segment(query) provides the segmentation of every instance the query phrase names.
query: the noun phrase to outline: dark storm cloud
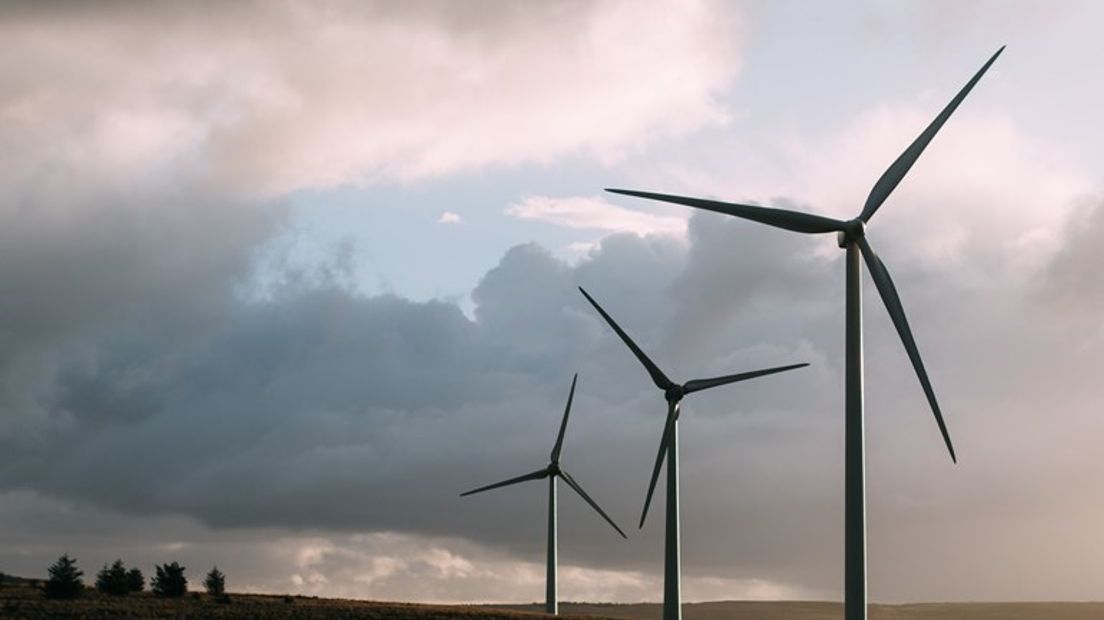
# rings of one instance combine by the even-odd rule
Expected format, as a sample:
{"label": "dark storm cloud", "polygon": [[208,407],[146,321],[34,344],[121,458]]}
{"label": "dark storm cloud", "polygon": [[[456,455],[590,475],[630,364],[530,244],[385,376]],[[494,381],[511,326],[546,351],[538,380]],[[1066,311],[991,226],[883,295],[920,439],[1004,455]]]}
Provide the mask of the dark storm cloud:
{"label": "dark storm cloud", "polygon": [[[537,468],[546,461],[572,371],[581,370],[580,393],[565,456],[569,470],[627,526],[637,508],[661,422],[662,402],[642,371],[575,290],[585,284],[674,376],[699,376],[794,360],[800,339],[749,329],[736,334],[738,345],[721,359],[687,361],[658,327],[681,315],[676,280],[689,274],[698,252],[717,253],[705,246],[755,242],[752,236],[730,227],[727,235],[704,235],[697,221],[689,255],[678,241],[630,236],[611,237],[592,258],[573,269],[534,245],[512,248],[473,292],[476,321],[468,320],[455,305],[361,296],[325,281],[277,290],[269,300],[244,301],[221,273],[206,305],[220,310],[198,326],[190,314],[140,308],[111,326],[54,344],[55,370],[43,391],[43,408],[68,414],[68,425],[26,443],[10,438],[4,470],[7,488],[30,488],[129,514],[188,514],[220,528],[277,526],[469,536],[531,556],[541,551],[540,539],[532,535],[542,491],[539,485],[459,501],[457,491]],[[688,441],[704,443],[699,453],[686,453],[688,472],[732,450],[733,430],[722,422],[771,410],[771,388],[750,385],[741,389],[740,410],[728,410],[729,398],[703,395],[688,402],[689,417],[713,418],[719,429],[703,438],[688,429]],[[655,545],[620,546],[577,501],[565,500],[565,546],[582,560],[631,566],[643,563]],[[738,288],[745,284],[746,268],[736,264],[725,276]],[[797,432],[795,426],[773,431],[749,422],[764,438]],[[783,420],[790,418],[801,399],[784,399]],[[800,378],[802,385],[824,386],[815,374]],[[707,470],[694,477],[706,481],[726,473]]]}
{"label": "dark storm cloud", "polygon": [[[192,337],[202,338],[233,304],[235,288],[244,284],[257,244],[270,236],[281,210],[276,204],[265,210],[229,203],[196,193],[148,192],[138,195],[100,195],[88,200],[75,193],[66,200],[6,191],[0,199],[9,215],[0,234],[0,288],[8,301],[0,312],[0,337],[5,343],[0,358],[5,386],[2,395],[4,413],[0,436],[18,435],[67,424],[71,414],[64,395],[56,393],[56,373],[64,373],[84,399],[140,415],[140,402],[156,396],[143,392],[160,371],[157,367],[127,366],[151,346],[158,346],[157,359],[164,361],[187,347]],[[116,378],[110,395],[106,386],[81,385],[80,364],[96,365]],[[112,350],[102,349],[105,342],[114,342]]]}

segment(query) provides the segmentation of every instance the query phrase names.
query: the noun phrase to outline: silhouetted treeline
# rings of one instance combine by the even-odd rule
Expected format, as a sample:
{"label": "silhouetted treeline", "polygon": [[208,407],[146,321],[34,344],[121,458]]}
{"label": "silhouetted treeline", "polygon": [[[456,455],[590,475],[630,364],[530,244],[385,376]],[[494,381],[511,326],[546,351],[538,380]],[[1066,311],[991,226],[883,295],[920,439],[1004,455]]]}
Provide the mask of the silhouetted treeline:
{"label": "silhouetted treeline", "polygon": [[[83,594],[85,586],[82,580],[83,572],[77,567],[76,559],[64,553],[48,570],[48,578],[43,587],[43,593],[49,599],[71,599],[79,597]],[[131,593],[144,591],[145,577],[138,568],[127,569],[121,558],[109,565],[105,563],[96,576],[95,588],[98,592],[113,596],[125,596]],[[185,596],[187,589],[187,579],[185,575],[185,567],[175,562],[155,566],[155,575],[150,581],[150,589],[156,596],[169,598]],[[225,575],[215,566],[207,575],[204,583],[207,593],[221,602],[229,602],[225,592]]]}

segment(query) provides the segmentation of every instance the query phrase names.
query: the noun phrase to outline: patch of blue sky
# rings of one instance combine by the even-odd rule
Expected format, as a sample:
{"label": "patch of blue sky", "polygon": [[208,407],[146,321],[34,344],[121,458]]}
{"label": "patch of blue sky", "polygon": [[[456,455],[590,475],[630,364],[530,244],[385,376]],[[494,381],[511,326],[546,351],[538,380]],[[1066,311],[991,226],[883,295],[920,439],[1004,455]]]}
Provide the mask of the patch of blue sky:
{"label": "patch of blue sky", "polygon": [[[288,270],[340,272],[346,283],[365,295],[393,294],[417,301],[435,299],[456,302],[470,314],[470,292],[511,246],[534,241],[564,259],[572,258],[572,244],[595,242],[608,232],[567,228],[540,221],[523,220],[503,214],[506,207],[529,195],[560,197],[599,195],[610,176],[607,167],[579,159],[556,165],[528,165],[456,174],[410,182],[393,182],[298,191],[290,197],[292,215],[288,227],[272,243],[259,267],[258,284],[280,279],[275,270]],[[457,221],[441,221],[445,213],[456,215]]]}

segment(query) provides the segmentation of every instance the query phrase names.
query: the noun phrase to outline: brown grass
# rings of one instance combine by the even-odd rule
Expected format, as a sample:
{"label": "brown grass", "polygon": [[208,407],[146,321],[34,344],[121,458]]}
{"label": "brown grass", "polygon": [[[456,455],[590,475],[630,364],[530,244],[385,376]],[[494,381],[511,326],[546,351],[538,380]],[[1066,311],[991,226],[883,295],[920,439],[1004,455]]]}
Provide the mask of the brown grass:
{"label": "brown grass", "polygon": [[[204,595],[192,593],[182,599],[160,599],[146,593],[116,598],[89,591],[84,598],[72,601],[45,600],[38,589],[27,584],[9,585],[0,588],[0,618],[39,620],[135,620],[139,619],[304,620],[404,619],[409,620],[537,620],[543,616],[538,605],[465,606],[427,605],[293,596],[231,594],[229,604],[219,603]],[[1104,617],[1104,603],[935,603],[900,605],[872,605],[870,620],[1098,620]],[[685,604],[682,610],[685,620],[836,620],[842,617],[842,604],[826,602],[770,602],[729,601]],[[657,604],[599,604],[561,603],[561,617],[592,620],[596,617],[611,619],[660,620],[662,607]]]}
{"label": "brown grass", "polygon": [[447,606],[321,598],[297,596],[230,594],[230,603],[220,603],[205,594],[191,593],[181,599],[163,599],[146,592],[120,597],[103,595],[90,590],[82,598],[66,601],[45,599],[37,588],[23,584],[4,586],[0,591],[0,618],[36,620],[121,620],[156,619],[189,620],[345,620],[376,619],[423,620],[538,620],[543,614],[481,606]]}
{"label": "brown grass", "polygon": [[[872,605],[869,614],[871,620],[1104,620],[1104,603],[930,603],[932,604]],[[844,616],[842,603],[825,602],[755,601],[721,601],[715,602],[683,604],[683,620],[839,620]],[[659,620],[662,616],[662,607],[657,604],[581,604],[567,603],[560,606],[561,613],[573,615],[592,615],[637,620]],[[536,611],[538,606],[502,606],[519,611]]]}

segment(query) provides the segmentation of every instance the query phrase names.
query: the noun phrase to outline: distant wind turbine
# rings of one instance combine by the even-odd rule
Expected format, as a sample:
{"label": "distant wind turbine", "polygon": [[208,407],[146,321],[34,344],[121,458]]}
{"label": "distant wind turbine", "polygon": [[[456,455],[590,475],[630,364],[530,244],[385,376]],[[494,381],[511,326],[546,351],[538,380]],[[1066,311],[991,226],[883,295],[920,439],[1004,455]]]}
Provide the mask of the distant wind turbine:
{"label": "distant wind turbine", "polygon": [[680,402],[685,395],[706,389],[803,367],[809,365],[805,363],[784,366],[706,379],[695,379],[680,385],[669,379],[589,294],[580,287],[580,291],[612,328],[645,368],[656,386],[663,391],[668,408],[664,429],[638,527],[643,527],[664,458],[667,462],[665,555],[663,620],[679,620],[681,616],[679,503],[678,496],[678,421],[680,410]]}
{"label": "distant wind turbine", "polygon": [[1003,45],[968,82],[934,120],[892,164],[875,183],[859,216],[847,221],[787,210],[646,192],[615,189],[606,190],[615,193],[680,204],[721,213],[800,233],[837,233],[839,246],[846,249],[845,388],[845,620],[866,620],[865,480],[861,287],[861,256],[869,268],[871,276],[911,361],[951,457],[957,463],[956,455],[941,412],[909,326],[898,294],[887,269],[866,239],[866,224],[904,177],[935,135],[1004,49]]}
{"label": "distant wind turbine", "polygon": [[546,589],[546,614],[558,614],[557,585],[557,492],[556,477],[562,478],[566,484],[576,492],[616,530],[623,538],[627,538],[625,534],[597,503],[588,495],[571,475],[560,466],[560,456],[578,376],[576,372],[573,379],[558,435],[547,466],[534,472],[465,492],[460,496],[466,496],[527,481],[549,478],[547,566]]}

